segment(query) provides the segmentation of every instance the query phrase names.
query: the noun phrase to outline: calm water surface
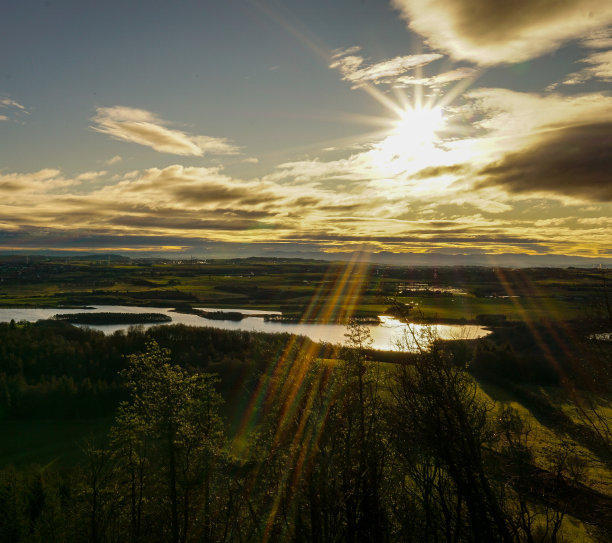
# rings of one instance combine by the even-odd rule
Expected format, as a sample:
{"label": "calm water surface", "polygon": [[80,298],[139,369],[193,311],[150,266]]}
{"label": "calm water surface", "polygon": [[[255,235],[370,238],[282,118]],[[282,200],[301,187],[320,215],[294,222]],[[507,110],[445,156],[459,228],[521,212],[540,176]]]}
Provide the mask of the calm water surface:
{"label": "calm water surface", "polygon": [[[48,319],[57,314],[80,313],[89,311],[129,313],[148,313],[153,312],[165,314],[173,318],[171,324],[210,327],[228,330],[241,330],[272,333],[292,333],[306,336],[317,342],[345,343],[346,326],[338,324],[294,323],[267,322],[262,318],[262,314],[281,314],[277,312],[242,309],[198,308],[209,311],[236,311],[248,315],[240,321],[226,321],[207,319],[196,315],[177,313],[168,308],[101,305],[89,310],[83,309],[45,308],[0,308],[0,322],[9,322],[13,318],[16,322],[23,320],[34,322],[40,319]],[[403,337],[411,338],[412,334],[408,326],[391,317],[380,316],[381,324],[368,326],[373,342],[372,347],[381,350],[399,350],[398,343]],[[481,326],[471,325],[434,325],[433,328],[436,335],[443,339],[473,339],[485,336],[491,332]],[[119,330],[127,330],[129,325],[100,325],[88,327],[110,334]],[[426,326],[413,324],[410,327],[417,337],[426,331]],[[405,344],[401,350],[414,350],[414,344],[411,339],[407,348]],[[143,325],[147,328],[155,325]]]}

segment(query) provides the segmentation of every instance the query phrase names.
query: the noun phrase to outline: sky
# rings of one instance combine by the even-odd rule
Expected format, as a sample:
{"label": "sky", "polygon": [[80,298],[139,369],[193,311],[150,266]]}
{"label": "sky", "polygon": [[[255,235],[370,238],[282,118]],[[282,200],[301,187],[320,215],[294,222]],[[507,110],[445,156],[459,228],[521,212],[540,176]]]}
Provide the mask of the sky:
{"label": "sky", "polygon": [[612,262],[612,4],[607,0],[515,0],[509,3],[486,0],[312,0],[52,1],[4,2],[0,19],[0,252],[108,251],[130,255],[257,256],[273,255],[342,257],[356,251],[376,255],[463,256],[494,260],[497,255],[549,257],[557,263],[581,257],[594,264]]}

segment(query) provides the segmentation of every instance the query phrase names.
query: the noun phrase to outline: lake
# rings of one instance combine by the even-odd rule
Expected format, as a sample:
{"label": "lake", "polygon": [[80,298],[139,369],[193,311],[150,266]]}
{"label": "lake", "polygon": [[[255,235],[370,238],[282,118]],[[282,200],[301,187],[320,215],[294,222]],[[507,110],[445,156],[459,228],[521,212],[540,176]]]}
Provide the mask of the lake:
{"label": "lake", "polygon": [[[240,312],[247,316],[240,321],[206,319],[197,315],[172,312],[172,308],[138,307],[131,306],[95,305],[94,309],[40,308],[0,308],[0,322],[10,322],[12,318],[17,322],[22,320],[33,322],[42,319],[48,319],[59,313],[64,314],[81,313],[89,311],[128,313],[159,313],[170,316],[173,321],[167,324],[182,324],[192,326],[209,327],[230,330],[241,330],[271,333],[289,333],[307,336],[316,342],[345,343],[346,326],[338,324],[300,323],[286,323],[265,321],[262,315],[281,314],[277,312],[242,309],[198,308],[207,311],[231,311]],[[407,325],[390,316],[380,316],[381,324],[368,326],[373,341],[372,348],[382,350],[399,350],[398,341],[406,334],[412,338],[411,329],[417,337],[427,331],[428,326],[416,324]],[[434,325],[430,327],[440,339],[474,339],[488,335],[490,331],[483,327],[475,325]],[[129,325],[97,325],[88,327],[111,334],[119,330],[127,330]],[[409,350],[415,350],[415,343],[411,340]],[[146,328],[154,325],[143,325]]]}

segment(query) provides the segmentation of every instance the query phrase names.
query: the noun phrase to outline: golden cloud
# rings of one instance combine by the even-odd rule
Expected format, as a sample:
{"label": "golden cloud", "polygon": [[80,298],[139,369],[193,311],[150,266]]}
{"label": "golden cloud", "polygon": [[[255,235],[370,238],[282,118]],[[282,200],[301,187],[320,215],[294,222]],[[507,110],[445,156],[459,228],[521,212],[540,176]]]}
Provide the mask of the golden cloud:
{"label": "golden cloud", "polygon": [[483,179],[477,186],[498,186],[511,193],[548,193],[596,201],[612,202],[612,120],[605,122],[566,127],[546,132],[532,145],[519,152],[506,155],[500,161],[490,165],[478,173]]}
{"label": "golden cloud", "polygon": [[477,74],[477,70],[469,67],[461,67],[447,72],[443,72],[429,77],[421,77],[403,76],[396,79],[394,87],[405,87],[411,85],[423,85],[431,87],[441,87],[449,83],[473,77]]}
{"label": "golden cloud", "polygon": [[591,79],[597,79],[603,81],[612,81],[612,50],[594,53],[581,60],[582,63],[590,65],[578,72],[568,75],[562,84],[571,85],[583,83]]}
{"label": "golden cloud", "polygon": [[489,0],[392,0],[392,4],[407,22],[410,29],[424,36],[430,45],[436,49],[449,52],[453,58],[471,61],[480,65],[491,65],[524,61],[555,50],[568,40],[582,38],[589,33],[603,28],[612,23],[612,3],[607,0],[517,0],[497,2]]}
{"label": "golden cloud", "polygon": [[206,154],[233,154],[238,152],[238,148],[233,145],[227,139],[200,135],[192,135],[178,130],[166,128],[167,122],[161,119],[153,113],[145,110],[120,106],[97,108],[96,113],[92,120],[95,124],[91,128],[98,132],[106,134],[117,140],[140,144],[151,148],[159,152],[185,156],[202,156]]}
{"label": "golden cloud", "polygon": [[24,112],[27,112],[26,108],[21,104],[14,100],[8,97],[4,97],[0,98],[0,107],[3,108],[12,108],[20,110]]}
{"label": "golden cloud", "polygon": [[338,70],[342,75],[342,79],[353,83],[353,88],[357,88],[367,83],[379,84],[392,82],[398,77],[410,70],[421,67],[443,57],[439,53],[428,53],[413,55],[401,56],[364,66],[365,58],[353,54],[360,50],[357,46],[348,49],[336,51],[333,56],[329,67]]}
{"label": "golden cloud", "polygon": [[[225,174],[220,168],[198,168],[179,165],[129,172],[117,179],[102,172],[85,172],[68,179],[60,171],[49,169],[29,174],[0,174],[0,188],[4,205],[0,207],[0,236],[5,246],[22,242],[52,247],[55,239],[78,246],[88,243],[104,243],[106,248],[118,244],[150,247],[155,244],[188,246],[196,240],[213,240],[219,242],[271,242],[313,244],[330,249],[368,243],[373,249],[395,251],[451,249],[503,251],[565,251],[569,245],[577,252],[594,250],[612,242],[609,231],[598,221],[561,225],[516,219],[513,207],[522,193],[511,189],[503,176],[518,164],[509,153],[506,162],[490,163],[490,170],[480,176],[480,181],[490,180],[490,184],[476,189],[467,180],[444,191],[443,199],[435,189],[436,177],[473,176],[473,170],[457,162],[419,170],[410,175],[402,173],[395,178],[366,178],[374,169],[358,170],[368,159],[370,149],[341,164],[316,163],[310,170],[307,163],[286,164],[282,179],[237,179]],[[569,208],[576,216],[589,217],[572,203],[541,200],[549,206],[551,219],[569,218]],[[357,179],[326,183],[330,172],[349,174],[350,168]],[[554,156],[554,149],[545,148],[546,140],[541,136],[539,157]],[[296,181],[291,175],[305,169],[309,180]],[[604,215],[611,204],[601,204],[597,216]],[[534,216],[541,220],[547,217],[538,211]]]}

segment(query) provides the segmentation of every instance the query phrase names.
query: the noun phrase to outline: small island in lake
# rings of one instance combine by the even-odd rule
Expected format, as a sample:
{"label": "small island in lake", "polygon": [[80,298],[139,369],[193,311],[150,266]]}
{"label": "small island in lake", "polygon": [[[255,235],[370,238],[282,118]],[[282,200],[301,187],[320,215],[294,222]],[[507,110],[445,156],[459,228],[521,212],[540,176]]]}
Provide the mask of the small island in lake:
{"label": "small island in lake", "polygon": [[224,310],[208,311],[192,307],[187,305],[181,305],[176,307],[173,311],[181,313],[197,315],[203,318],[214,320],[222,320],[241,321],[245,316],[242,312],[238,311],[222,311]]}
{"label": "small island in lake", "polygon": [[76,324],[105,325],[138,324],[150,324],[171,322],[172,318],[168,315],[157,313],[124,313],[102,312],[96,312],[94,313],[56,314],[53,319]]}
{"label": "small island in lake", "polygon": [[246,316],[240,312],[230,311],[201,311],[200,315],[205,318],[215,320],[225,320],[240,321]]}

